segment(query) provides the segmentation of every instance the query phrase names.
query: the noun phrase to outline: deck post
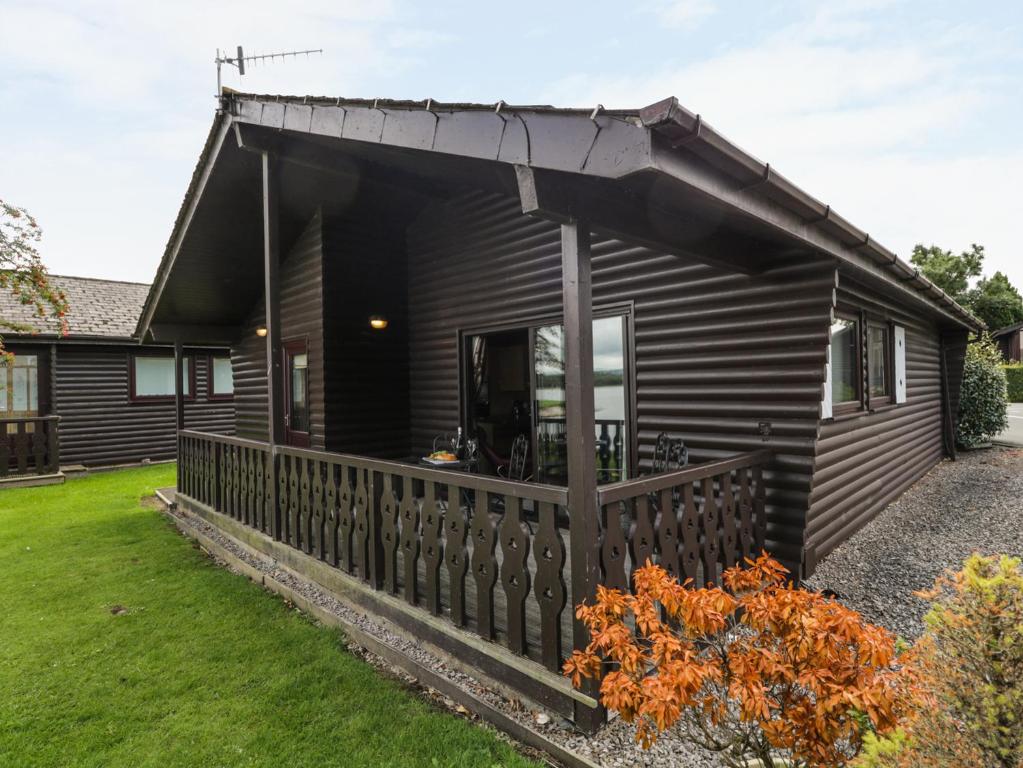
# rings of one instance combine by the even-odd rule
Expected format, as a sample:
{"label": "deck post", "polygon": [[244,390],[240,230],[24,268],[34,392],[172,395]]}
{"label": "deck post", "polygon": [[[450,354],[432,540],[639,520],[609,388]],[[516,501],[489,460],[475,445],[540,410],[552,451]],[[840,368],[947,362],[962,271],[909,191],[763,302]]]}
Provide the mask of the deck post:
{"label": "deck post", "polygon": [[[571,597],[576,606],[583,600],[593,601],[599,579],[596,466],[592,318],[592,294],[590,236],[588,224],[585,220],[573,220],[561,225],[563,309],[564,313],[565,405],[571,564]],[[603,721],[604,711],[576,703],[574,721],[577,726],[587,732],[595,731]],[[580,650],[589,643],[589,633],[580,621],[575,620],[573,626],[573,647]],[[591,684],[585,691],[597,699],[597,685]]]}
{"label": "deck post", "polygon": [[271,535],[276,539],[280,539],[280,524],[277,446],[283,443],[284,431],[284,386],[283,377],[280,320],[280,292],[279,275],[280,253],[279,224],[279,187],[278,158],[274,153],[264,150],[261,154],[262,166],[262,196],[263,212],[265,337],[267,369],[267,405],[270,479],[271,495],[270,523]]}
{"label": "deck post", "polygon": [[183,344],[179,339],[174,341],[174,374],[175,384],[174,388],[175,396],[175,415],[177,450],[176,449],[177,465],[177,491],[183,491],[181,459],[181,451],[182,443],[180,433],[184,428],[184,404],[183,381],[184,375]]}

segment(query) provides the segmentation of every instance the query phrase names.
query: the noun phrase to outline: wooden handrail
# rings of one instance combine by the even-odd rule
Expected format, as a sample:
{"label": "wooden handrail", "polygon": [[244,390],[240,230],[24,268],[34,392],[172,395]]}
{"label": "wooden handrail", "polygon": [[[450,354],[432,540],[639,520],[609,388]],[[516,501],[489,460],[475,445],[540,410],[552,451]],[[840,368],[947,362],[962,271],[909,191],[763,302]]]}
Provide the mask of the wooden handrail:
{"label": "wooden handrail", "polygon": [[59,422],[61,418],[59,415],[49,415],[45,416],[21,417],[0,417],[0,423],[7,424],[27,423],[48,422]]}
{"label": "wooden handrail", "polygon": [[270,447],[270,443],[243,438],[215,433],[211,433],[194,430],[181,430],[177,433],[183,437],[188,437],[242,447],[259,449],[269,451]]}
{"label": "wooden handrail", "polygon": [[765,464],[772,458],[772,451],[765,449],[741,454],[723,460],[695,465],[674,471],[644,476],[598,487],[598,504],[603,505],[666,489],[715,476],[737,469]]}
{"label": "wooden handrail", "polygon": [[469,489],[564,505],[568,504],[568,488],[543,484],[520,482],[487,476],[390,460],[378,459],[349,454],[336,453],[284,446],[277,446],[276,453],[314,460],[327,460],[362,469],[402,476],[420,480],[446,483]]}

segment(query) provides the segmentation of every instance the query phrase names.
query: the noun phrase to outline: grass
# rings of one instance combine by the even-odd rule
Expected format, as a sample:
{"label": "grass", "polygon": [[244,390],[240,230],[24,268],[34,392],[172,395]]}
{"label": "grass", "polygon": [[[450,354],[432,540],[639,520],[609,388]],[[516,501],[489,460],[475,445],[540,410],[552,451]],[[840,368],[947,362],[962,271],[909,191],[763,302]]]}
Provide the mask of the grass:
{"label": "grass", "polygon": [[174,468],[167,465],[98,474],[48,488],[0,490],[0,766],[289,766],[532,766],[491,732],[435,708],[346,651],[341,633],[316,625],[248,581],[214,565],[154,509],[139,502],[155,488],[173,484]]}

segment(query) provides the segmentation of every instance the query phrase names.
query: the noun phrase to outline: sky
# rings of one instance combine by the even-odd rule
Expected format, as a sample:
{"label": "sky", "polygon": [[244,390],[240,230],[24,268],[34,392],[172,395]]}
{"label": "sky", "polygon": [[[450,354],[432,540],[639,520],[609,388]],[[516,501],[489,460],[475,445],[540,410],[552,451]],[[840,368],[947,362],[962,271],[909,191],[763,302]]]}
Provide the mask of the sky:
{"label": "sky", "polygon": [[907,260],[917,242],[959,250],[978,242],[986,247],[985,273],[1001,270],[1023,289],[1023,251],[1018,234],[1023,205],[1023,2],[832,0],[826,3],[705,0],[637,0],[630,2],[409,2],[405,0],[308,0],[301,2],[181,0],[153,3],[138,0],[0,0],[0,199],[29,209],[45,230],[40,251],[51,272],[139,281],[152,280],[215,111],[215,51],[243,45],[247,54],[322,47],[322,55],[251,67],[244,77],[225,67],[224,84],[248,92],[515,103],[638,108],[672,95],[711,125]]}

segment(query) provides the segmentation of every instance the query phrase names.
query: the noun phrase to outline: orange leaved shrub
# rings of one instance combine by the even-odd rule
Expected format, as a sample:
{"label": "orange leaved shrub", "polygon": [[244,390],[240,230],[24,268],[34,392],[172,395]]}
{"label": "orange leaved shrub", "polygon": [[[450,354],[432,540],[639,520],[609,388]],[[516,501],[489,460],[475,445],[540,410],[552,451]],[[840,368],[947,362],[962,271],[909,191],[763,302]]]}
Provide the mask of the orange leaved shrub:
{"label": "orange leaved shrub", "polygon": [[599,678],[601,703],[636,727],[636,739],[647,748],[665,730],[676,728],[685,740],[716,752],[728,766],[742,766],[757,758],[766,766],[843,766],[859,753],[863,731],[891,732],[908,709],[914,688],[913,678],[889,631],[866,623],[859,614],[820,594],[786,585],[784,567],[765,555],[743,567],[730,569],[723,574],[724,588],[691,589],[650,563],[634,572],[634,595],[598,586],[596,604],[578,606],[576,615],[589,629],[591,640],[586,650],[574,652],[563,668],[577,688],[585,678]]}

